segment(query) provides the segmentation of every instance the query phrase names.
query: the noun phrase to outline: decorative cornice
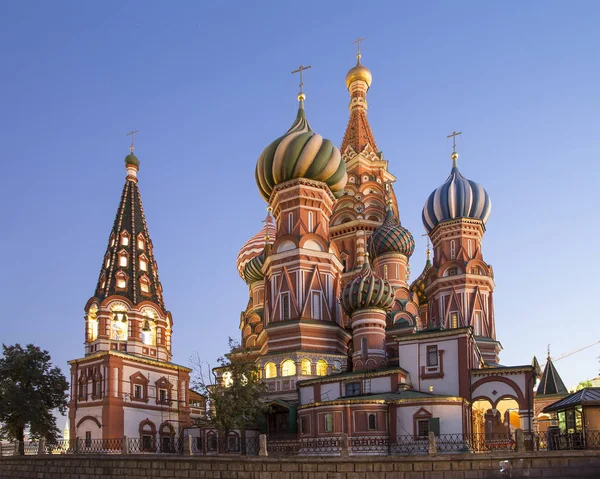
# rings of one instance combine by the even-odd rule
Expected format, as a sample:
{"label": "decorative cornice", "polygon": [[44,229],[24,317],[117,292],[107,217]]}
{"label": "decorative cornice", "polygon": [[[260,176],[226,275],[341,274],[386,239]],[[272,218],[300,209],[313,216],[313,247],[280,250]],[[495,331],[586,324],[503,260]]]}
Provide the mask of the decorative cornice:
{"label": "decorative cornice", "polygon": [[347,372],[340,373],[328,376],[323,376],[318,378],[298,381],[297,384],[299,387],[322,383],[341,382],[341,381],[380,377],[385,376],[389,376],[400,373],[408,377],[409,372],[399,367],[395,368],[390,368],[371,371]]}
{"label": "decorative cornice", "polygon": [[471,375],[476,376],[500,376],[506,374],[515,374],[525,372],[533,372],[535,368],[529,364],[525,366],[514,366],[508,367],[504,366],[492,367],[486,367],[479,369],[471,369]]}
{"label": "decorative cornice", "polygon": [[132,361],[163,368],[187,372],[191,372],[193,369],[173,363],[164,362],[147,358],[131,355],[117,351],[110,350],[108,351],[102,351],[89,355],[84,358],[68,361],[69,365],[86,363],[98,359],[102,359],[107,356],[113,356]]}

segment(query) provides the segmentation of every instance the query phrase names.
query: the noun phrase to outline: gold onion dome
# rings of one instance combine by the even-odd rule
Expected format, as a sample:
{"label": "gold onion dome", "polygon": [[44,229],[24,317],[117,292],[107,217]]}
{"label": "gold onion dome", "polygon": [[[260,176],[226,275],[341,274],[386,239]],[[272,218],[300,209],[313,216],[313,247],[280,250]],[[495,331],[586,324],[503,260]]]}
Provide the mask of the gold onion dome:
{"label": "gold onion dome", "polygon": [[357,277],[346,284],[342,291],[341,298],[341,304],[345,312],[350,316],[357,310],[373,308],[389,311],[392,307],[394,303],[395,294],[394,289],[388,281],[378,276],[371,268],[367,254],[362,268]]}
{"label": "gold onion dome", "polygon": [[326,183],[335,197],[339,198],[343,193],[347,179],[346,166],[337,147],[330,141],[312,130],[306,118],[304,107],[304,96],[302,92],[299,96],[299,108],[295,122],[285,134],[274,141],[263,150],[257,162],[255,173],[256,180],[261,196],[268,202],[275,187],[280,184],[293,179],[302,178]]}
{"label": "gold onion dome", "polygon": [[371,87],[372,80],[372,76],[371,72],[368,68],[361,64],[360,59],[360,55],[357,55],[357,62],[356,66],[349,70],[346,76],[346,85],[348,89],[352,83],[356,81],[363,81],[367,84],[367,88]]}
{"label": "gold onion dome", "polygon": [[426,263],[424,268],[422,272],[416,280],[410,285],[410,290],[416,294],[418,298],[419,305],[427,304],[428,298],[425,292],[425,279],[429,271],[432,267],[432,263],[429,256],[429,249],[427,253],[428,254]]}

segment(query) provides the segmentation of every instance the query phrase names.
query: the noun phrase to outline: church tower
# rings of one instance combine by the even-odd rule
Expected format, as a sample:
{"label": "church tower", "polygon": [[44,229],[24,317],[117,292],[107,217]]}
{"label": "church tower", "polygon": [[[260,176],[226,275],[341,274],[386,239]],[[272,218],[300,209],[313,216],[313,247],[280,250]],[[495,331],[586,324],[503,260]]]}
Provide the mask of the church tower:
{"label": "church tower", "polygon": [[261,367],[270,391],[284,391],[277,397],[296,402],[295,382],[299,376],[324,375],[333,370],[345,370],[350,333],[343,327],[341,310],[337,299],[341,291],[341,276],[343,267],[330,244],[330,221],[335,200],[342,194],[347,178],[345,164],[338,149],[331,142],[314,131],[308,122],[304,107],[305,95],[301,89],[296,119],[288,131],[265,148],[257,161],[256,178],[260,193],[271,208],[276,225],[275,242],[265,250],[262,268],[253,268],[249,262],[245,268],[244,279],[252,285],[264,280],[264,333],[261,338]]}
{"label": "church tower", "polygon": [[171,313],[165,308],[152,242],[146,222],[137,177],[140,162],[134,154],[132,143],[131,152],[125,157],[126,179],[93,297],[88,300],[85,309],[84,358],[71,361],[71,392],[69,417],[71,426],[71,437],[86,439],[132,437],[141,437],[150,446],[161,440],[171,439],[178,434],[177,424],[185,425],[189,418],[189,409],[186,402],[190,369],[171,363],[171,339],[173,324]]}
{"label": "church tower", "polygon": [[[421,291],[420,298],[427,298],[427,327],[447,329],[471,326],[478,346],[486,363],[497,364],[501,345],[496,339],[493,300],[494,283],[492,267],[483,260],[481,244],[486,224],[491,212],[491,201],[487,192],[478,184],[465,178],[460,172],[457,165],[458,155],[455,148],[452,154],[452,169],[445,183],[431,193],[423,209],[422,215],[423,223],[433,245],[434,257],[432,267],[425,266],[425,278],[419,278]],[[449,136],[455,138],[459,133],[455,132]]]}
{"label": "church tower", "polygon": [[332,241],[338,251],[344,267],[342,282],[344,286],[362,266],[368,236],[384,221],[386,214],[386,194],[391,195],[393,214],[398,215],[397,203],[391,185],[396,179],[388,170],[388,162],[384,159],[383,154],[378,148],[367,118],[367,93],[372,83],[372,73],[361,62],[360,45],[356,65],[346,74],[346,86],[350,94],[349,119],[341,146],[342,159],[346,165],[348,177],[344,195],[337,201],[332,212],[330,232]]}

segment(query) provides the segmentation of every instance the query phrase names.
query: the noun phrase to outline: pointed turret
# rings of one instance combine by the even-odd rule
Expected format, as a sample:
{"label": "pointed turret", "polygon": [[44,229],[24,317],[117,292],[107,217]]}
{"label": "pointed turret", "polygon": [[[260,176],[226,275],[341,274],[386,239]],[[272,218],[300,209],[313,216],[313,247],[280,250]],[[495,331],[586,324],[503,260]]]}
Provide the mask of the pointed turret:
{"label": "pointed turret", "polygon": [[366,95],[372,81],[372,75],[369,69],[361,64],[361,55],[359,51],[357,55],[357,64],[346,74],[346,85],[351,96],[349,108],[350,110],[350,118],[343,139],[341,149],[342,154],[346,154],[348,146],[351,146],[355,153],[361,153],[369,144],[372,151],[378,153],[376,142],[367,118],[367,111],[368,107]]}
{"label": "pointed turret", "polygon": [[557,371],[549,355],[548,355],[546,364],[539,384],[537,389],[536,396],[559,394],[567,395],[569,392]]}
{"label": "pointed turret", "polygon": [[130,300],[134,306],[144,301],[150,301],[156,303],[162,311],[166,312],[162,294],[162,287],[159,280],[157,265],[154,257],[153,248],[145,218],[137,177],[137,173],[139,169],[139,161],[132,151],[125,159],[127,174],[125,183],[108,243],[95,293],[95,297],[101,302],[108,297],[114,295],[122,296]]}

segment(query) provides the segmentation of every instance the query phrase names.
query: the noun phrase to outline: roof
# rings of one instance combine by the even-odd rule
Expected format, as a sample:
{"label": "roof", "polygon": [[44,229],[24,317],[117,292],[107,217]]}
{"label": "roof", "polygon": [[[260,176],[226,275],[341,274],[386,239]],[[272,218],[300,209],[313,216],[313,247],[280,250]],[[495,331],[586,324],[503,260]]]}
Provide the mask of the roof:
{"label": "roof", "polygon": [[577,406],[600,406],[600,387],[594,387],[590,388],[584,388],[563,398],[556,402],[544,408],[542,412],[550,412]]}
{"label": "roof", "polygon": [[115,356],[134,361],[170,369],[192,372],[191,368],[171,362],[161,361],[155,359],[139,356],[126,352],[111,350],[107,351],[100,351],[84,357],[85,358],[76,359],[68,361],[68,365],[77,364],[83,364],[103,358],[105,356]]}
{"label": "roof", "polygon": [[[145,301],[150,301],[154,303],[166,314],[162,293],[162,286],[159,280],[157,265],[154,255],[152,243],[147,226],[137,179],[128,176],[124,186],[112,229],[109,236],[106,252],[102,261],[102,266],[94,296],[101,301],[112,295],[122,296],[128,299],[135,305]],[[120,288],[117,284],[117,278],[121,274],[125,279],[125,288]],[[142,291],[141,278],[147,278],[149,291]],[[120,256],[126,256],[125,266],[121,266]],[[145,260],[145,272],[141,267],[141,258]]]}
{"label": "roof", "polygon": [[555,394],[568,394],[569,392],[552,362],[550,357],[548,357],[540,382],[537,389],[536,396],[550,395]]}
{"label": "roof", "polygon": [[297,386],[307,386],[319,383],[323,383],[341,381],[354,378],[358,379],[361,378],[368,378],[384,376],[399,373],[406,375],[408,375],[407,371],[399,367],[391,367],[387,368],[382,368],[371,371],[365,370],[361,371],[345,372],[323,376],[317,378],[298,381]]}

